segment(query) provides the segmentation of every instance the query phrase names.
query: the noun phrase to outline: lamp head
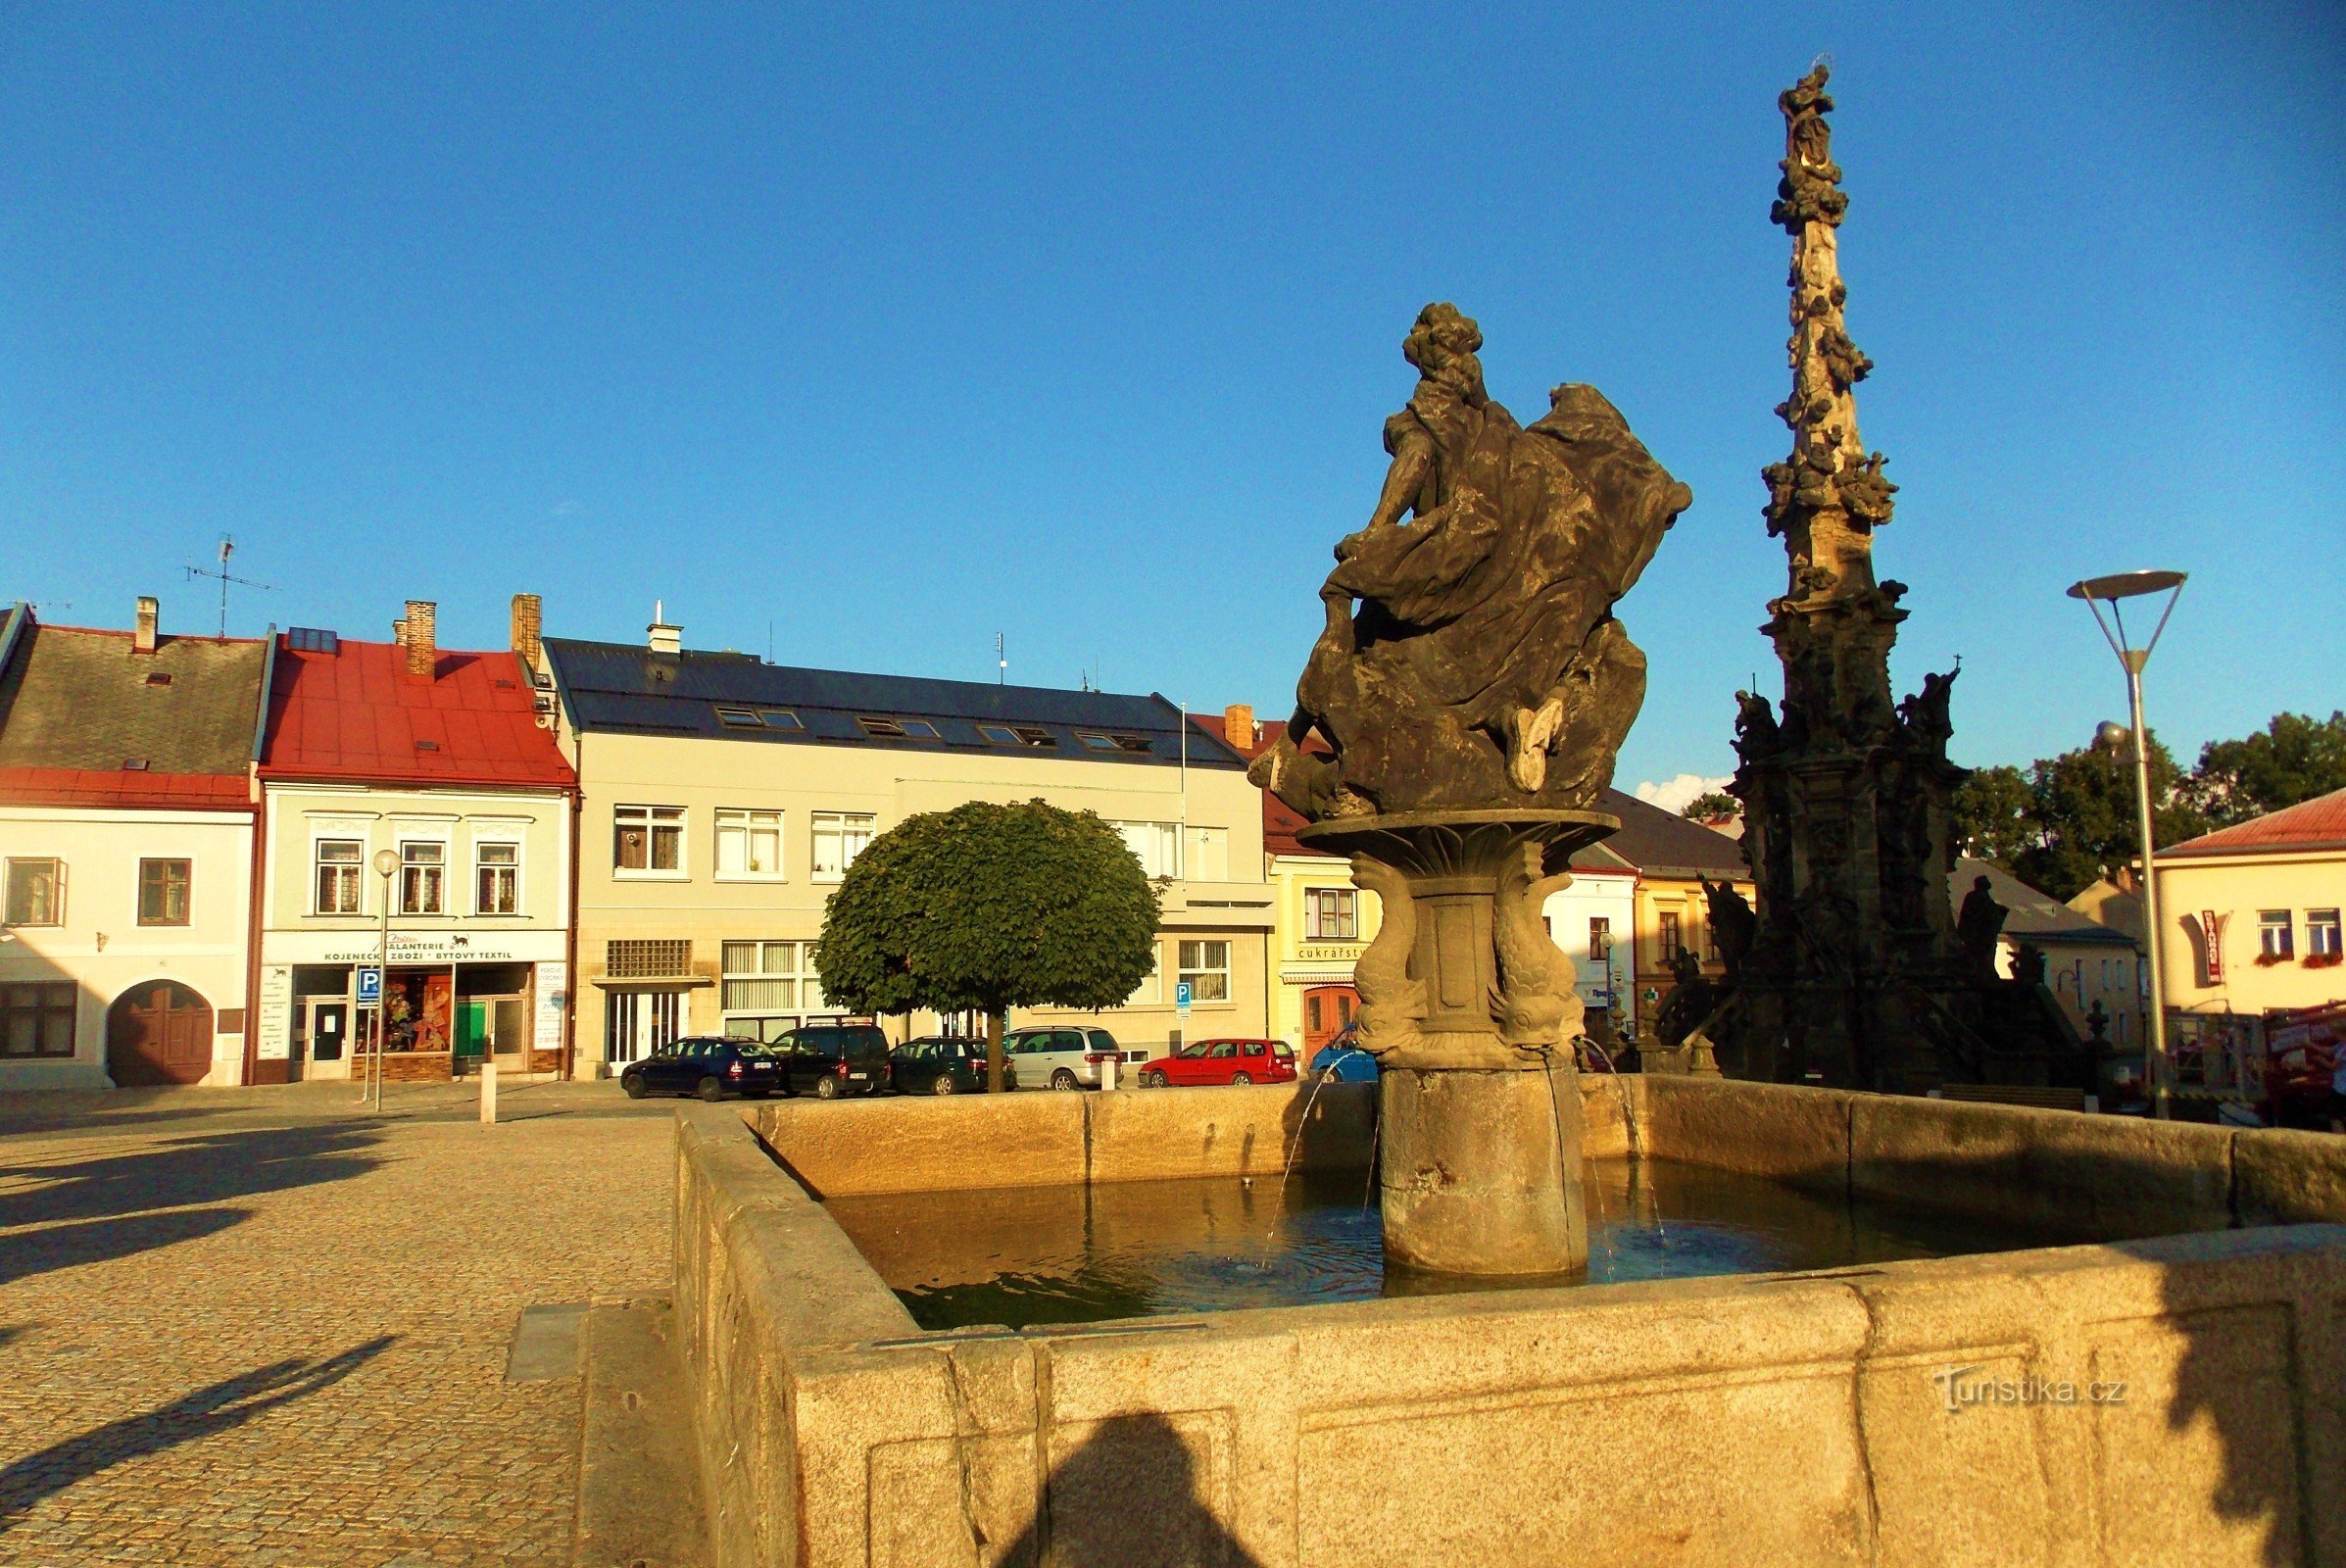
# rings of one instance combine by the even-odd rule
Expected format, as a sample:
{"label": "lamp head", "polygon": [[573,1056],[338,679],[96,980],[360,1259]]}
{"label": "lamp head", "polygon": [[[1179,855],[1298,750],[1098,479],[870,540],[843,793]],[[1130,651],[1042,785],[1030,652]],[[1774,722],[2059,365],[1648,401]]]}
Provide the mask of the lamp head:
{"label": "lamp head", "polygon": [[2096,727],[2093,740],[2094,748],[2116,752],[2125,748],[2130,743],[2130,733],[2125,726],[2113,721],[2105,720]]}
{"label": "lamp head", "polygon": [[378,874],[387,878],[397,872],[401,865],[401,858],[397,852],[386,849],[377,852],[373,858],[372,863]]}
{"label": "lamp head", "polygon": [[2187,573],[2163,570],[2142,570],[2109,575],[2079,581],[2067,590],[2069,596],[2082,600],[2101,600],[2110,601],[2178,588],[2186,581]]}

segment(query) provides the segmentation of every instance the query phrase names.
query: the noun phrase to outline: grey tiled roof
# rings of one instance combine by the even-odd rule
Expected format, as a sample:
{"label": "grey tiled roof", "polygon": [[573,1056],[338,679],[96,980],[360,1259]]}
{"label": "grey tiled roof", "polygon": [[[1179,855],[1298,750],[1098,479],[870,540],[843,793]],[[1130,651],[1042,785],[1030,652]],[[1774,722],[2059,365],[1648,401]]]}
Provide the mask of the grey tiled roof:
{"label": "grey tiled roof", "polygon": [[166,636],[152,655],[135,654],[130,633],[36,625],[29,627],[0,676],[0,766],[116,772],[134,760],[156,774],[245,774],[252,759],[267,648],[263,641]]}
{"label": "grey tiled roof", "polygon": [[1979,875],[1988,876],[1991,896],[2009,911],[2003,930],[2006,936],[2023,940],[2133,948],[2135,940],[2124,932],[2097,922],[1986,861],[1959,858],[1950,876],[1950,901],[1958,910]]}
{"label": "grey tiled roof", "polygon": [[[780,744],[855,746],[935,752],[1015,753],[1027,748],[997,745],[979,734],[978,723],[1040,726],[1052,739],[1045,754],[1057,758],[1177,765],[1183,758],[1180,710],[1164,698],[769,665],[748,655],[688,651],[669,658],[637,646],[548,638],[543,645],[573,721],[584,731],[672,735]],[[1240,769],[1246,760],[1219,739],[1192,725],[1186,757],[1191,766]],[[857,721],[860,716],[924,719],[938,731],[937,737],[876,740]],[[720,707],[794,713],[801,727],[732,726],[719,717]],[[1097,750],[1078,739],[1079,733],[1131,737],[1143,750]]]}

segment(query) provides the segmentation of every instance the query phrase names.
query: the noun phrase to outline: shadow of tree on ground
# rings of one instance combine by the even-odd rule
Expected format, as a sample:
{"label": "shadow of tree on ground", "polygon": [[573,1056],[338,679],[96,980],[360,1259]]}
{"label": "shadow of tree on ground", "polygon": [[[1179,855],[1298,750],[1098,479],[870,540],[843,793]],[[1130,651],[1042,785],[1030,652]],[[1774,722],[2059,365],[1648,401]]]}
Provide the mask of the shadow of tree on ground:
{"label": "shadow of tree on ground", "polygon": [[113,1422],[22,1458],[0,1472],[0,1535],[14,1527],[33,1504],[119,1464],[237,1427],[269,1410],[318,1393],[345,1378],[394,1343],[396,1336],[380,1336],[322,1360],[286,1359],[204,1388],[148,1412]]}
{"label": "shadow of tree on ground", "polygon": [[0,1288],[40,1273],[123,1257],[215,1234],[249,1219],[252,1210],[235,1207],[163,1210],[155,1213],[70,1223],[12,1234],[0,1242]]}
{"label": "shadow of tree on ground", "polygon": [[381,1157],[366,1151],[382,1139],[380,1130],[365,1124],[325,1124],[232,1131],[168,1141],[126,1152],[108,1151],[78,1159],[67,1149],[62,1158],[19,1157],[0,1167],[0,1173],[30,1185],[0,1196],[0,1229],[118,1217],[217,1202],[354,1177],[376,1166]]}

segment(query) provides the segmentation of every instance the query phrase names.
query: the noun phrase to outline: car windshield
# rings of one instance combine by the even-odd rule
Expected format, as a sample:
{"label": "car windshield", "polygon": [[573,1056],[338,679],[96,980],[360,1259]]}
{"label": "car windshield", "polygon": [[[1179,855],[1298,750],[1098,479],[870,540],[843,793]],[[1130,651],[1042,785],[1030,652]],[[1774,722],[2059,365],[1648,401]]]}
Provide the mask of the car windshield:
{"label": "car windshield", "polygon": [[1203,1042],[1185,1045],[1172,1053],[1177,1059],[1202,1059],[1207,1055],[1210,1049],[1209,1045]]}

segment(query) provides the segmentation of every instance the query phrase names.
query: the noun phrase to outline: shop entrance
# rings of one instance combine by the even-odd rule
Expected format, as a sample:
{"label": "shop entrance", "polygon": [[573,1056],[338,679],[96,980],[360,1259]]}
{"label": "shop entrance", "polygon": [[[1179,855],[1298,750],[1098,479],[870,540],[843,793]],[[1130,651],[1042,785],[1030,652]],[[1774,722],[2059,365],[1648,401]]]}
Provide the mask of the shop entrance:
{"label": "shop entrance", "polygon": [[1307,990],[1303,998],[1303,1057],[1306,1062],[1341,1032],[1352,1024],[1359,1005],[1358,992],[1350,986],[1331,986]]}
{"label": "shop entrance", "polygon": [[613,1070],[644,1057],[682,1035],[684,991],[670,990],[613,990],[607,994],[607,1024],[606,1060]]}
{"label": "shop entrance", "polygon": [[349,1072],[351,1004],[345,997],[311,997],[305,1003],[306,1015],[303,1039],[306,1044],[306,1064],[319,1077],[345,1077]]}

